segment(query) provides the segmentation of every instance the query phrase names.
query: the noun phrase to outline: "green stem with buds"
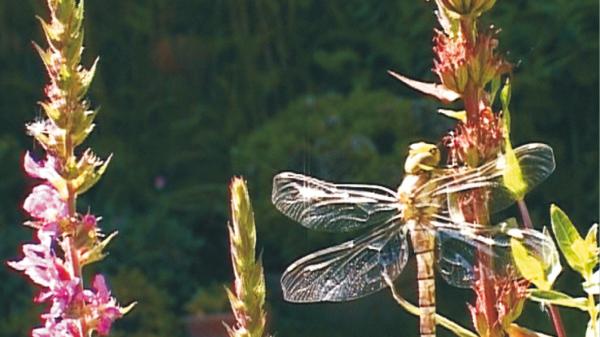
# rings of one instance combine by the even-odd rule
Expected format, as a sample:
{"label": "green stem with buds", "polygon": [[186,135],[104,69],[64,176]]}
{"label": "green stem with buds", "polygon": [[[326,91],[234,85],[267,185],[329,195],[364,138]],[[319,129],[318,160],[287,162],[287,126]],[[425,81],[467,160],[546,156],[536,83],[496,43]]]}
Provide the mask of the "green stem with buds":
{"label": "green stem with buds", "polygon": [[226,326],[230,337],[263,337],[266,323],[266,315],[264,311],[266,292],[264,273],[261,261],[256,259],[255,247],[256,243],[256,231],[253,212],[247,188],[243,178],[234,178],[230,184],[231,200],[231,223],[229,227],[230,248],[235,280],[234,292],[226,288],[237,325],[233,327]]}

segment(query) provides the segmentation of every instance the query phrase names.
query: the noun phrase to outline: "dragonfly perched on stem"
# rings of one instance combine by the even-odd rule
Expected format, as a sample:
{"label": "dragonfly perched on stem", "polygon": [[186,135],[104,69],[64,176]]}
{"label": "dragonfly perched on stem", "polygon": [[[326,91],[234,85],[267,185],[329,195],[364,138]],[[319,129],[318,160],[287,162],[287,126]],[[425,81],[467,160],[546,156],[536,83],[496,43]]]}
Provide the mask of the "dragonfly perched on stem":
{"label": "dragonfly perched on stem", "polygon": [[[507,223],[494,226],[467,223],[457,212],[456,202],[461,194],[478,190],[486,195],[490,211],[495,212],[510,206],[517,197],[503,182],[507,162],[503,155],[477,168],[439,168],[440,154],[435,144],[417,143],[411,145],[405,164],[405,177],[396,191],[381,186],[356,184],[334,184],[297,173],[285,172],[276,175],[273,182],[272,203],[284,214],[310,229],[335,232],[346,232],[371,227],[369,231],[353,240],[312,253],[291,264],[283,274],[281,281],[285,300],[293,302],[332,302],[353,300],[381,290],[387,286],[385,278],[396,279],[403,269],[409,256],[409,237],[417,262],[418,295],[420,310],[420,332],[423,337],[435,336],[435,297],[434,264],[448,283],[458,287],[472,287],[482,266],[476,262],[483,255],[493,263],[486,272],[502,273],[502,268],[513,264],[509,240],[516,239],[541,258],[555,246],[551,239],[539,232],[531,229],[520,229]],[[514,150],[528,192],[553,172],[555,166],[552,148],[543,144],[528,144]]]}

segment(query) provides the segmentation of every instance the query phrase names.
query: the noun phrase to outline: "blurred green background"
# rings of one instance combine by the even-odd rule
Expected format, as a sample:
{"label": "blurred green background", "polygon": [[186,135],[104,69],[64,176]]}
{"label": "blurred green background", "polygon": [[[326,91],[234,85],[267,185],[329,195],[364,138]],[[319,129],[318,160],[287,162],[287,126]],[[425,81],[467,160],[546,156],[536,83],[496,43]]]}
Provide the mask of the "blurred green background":
{"label": "blurred green background", "polygon": [[[282,303],[277,279],[288,263],[314,249],[339,241],[339,237],[309,232],[285,218],[270,205],[271,178],[277,172],[290,169],[335,181],[371,182],[394,187],[400,182],[408,143],[418,140],[437,142],[453,123],[436,114],[437,102],[420,96],[386,74],[390,68],[416,78],[433,81],[431,39],[435,20],[431,1],[297,0],[151,0],[145,1],[87,0],[85,64],[100,54],[100,65],[89,95],[95,106],[101,106],[96,129],[87,144],[104,157],[114,152],[114,159],[100,184],[80,199],[79,207],[101,215],[105,232],[120,231],[109,248],[110,256],[89,271],[107,273],[114,292],[122,303],[139,300],[136,310],[116,324],[114,336],[186,337],[185,318],[197,312],[225,311],[220,284],[232,282],[225,227],[228,216],[227,184],[232,175],[246,176],[255,207],[260,246],[269,282],[270,330],[278,336],[418,336],[417,320],[394,305],[387,291],[349,304],[293,305]],[[501,27],[500,48],[516,66],[512,98],[513,144],[543,141],[554,147],[557,163],[556,172],[527,198],[536,226],[548,224],[549,203],[558,203],[582,230],[598,219],[598,4],[597,0],[499,1],[483,22]],[[33,182],[22,173],[20,159],[35,145],[24,133],[24,124],[41,116],[36,102],[43,97],[44,71],[30,41],[44,44],[35,15],[48,15],[42,0],[0,1],[0,214],[0,260],[17,258],[20,243],[31,239],[31,230],[19,225],[26,219],[20,207]],[[24,337],[37,321],[40,308],[30,303],[34,289],[20,274],[0,267],[0,335]],[[465,303],[471,294],[440,284],[438,295],[441,311],[468,325]],[[551,333],[550,324],[534,304],[529,306],[520,323]],[[564,320],[573,337],[583,335],[584,314],[564,311]],[[414,266],[410,264],[399,282],[403,294],[414,299]],[[579,279],[568,272],[559,279],[558,287],[572,292]]]}

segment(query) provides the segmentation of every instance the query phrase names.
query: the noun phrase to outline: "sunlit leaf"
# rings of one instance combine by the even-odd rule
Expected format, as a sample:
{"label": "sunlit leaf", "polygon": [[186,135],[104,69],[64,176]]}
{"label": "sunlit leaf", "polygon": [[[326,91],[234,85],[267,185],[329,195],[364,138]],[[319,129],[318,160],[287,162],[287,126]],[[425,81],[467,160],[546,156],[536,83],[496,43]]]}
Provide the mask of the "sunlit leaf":
{"label": "sunlit leaf", "polygon": [[509,190],[515,194],[517,200],[522,200],[527,190],[527,185],[523,177],[522,171],[517,158],[513,150],[509,140],[507,139],[505,143],[504,158],[505,156],[506,166],[503,173],[503,181],[505,185]]}
{"label": "sunlit leaf", "polygon": [[[593,253],[590,260],[589,259],[588,264],[586,267],[593,270],[599,263],[600,249],[598,245],[598,224],[594,224],[588,231],[585,240],[586,244]],[[598,280],[598,276],[596,276],[596,280]],[[595,274],[598,275],[598,272]]]}
{"label": "sunlit leaf", "polygon": [[124,307],[119,309],[121,315],[124,315],[131,311],[137,304],[139,302],[135,301]]}
{"label": "sunlit leaf", "polygon": [[551,304],[579,309],[583,311],[588,311],[588,303],[587,299],[582,297],[578,298],[573,298],[568,295],[558,291],[551,290],[533,289],[528,289],[528,298],[535,301],[548,304]]}
{"label": "sunlit leaf", "polygon": [[547,277],[543,263],[528,253],[527,250],[523,244],[514,238],[511,241],[511,248],[516,265],[523,277],[535,284],[537,288],[547,290],[551,289],[552,283]]}
{"label": "sunlit leaf", "polygon": [[514,323],[510,325],[506,331],[507,332],[509,337],[549,337],[551,336],[545,334],[527,329],[523,327],[518,326],[518,325]]}
{"label": "sunlit leaf", "polygon": [[496,76],[492,79],[491,83],[490,98],[490,106],[492,106],[494,104],[497,93],[500,88],[501,80],[501,76]]}
{"label": "sunlit leaf", "polygon": [[584,287],[585,292],[591,295],[600,295],[600,269],[593,273],[590,279],[582,283],[583,289]]}
{"label": "sunlit leaf", "polygon": [[502,89],[500,94],[500,98],[502,106],[502,113],[503,123],[505,134],[505,138],[507,139],[509,138],[511,121],[509,107],[511,96],[511,88],[510,81],[508,77]]}
{"label": "sunlit leaf", "polygon": [[461,122],[466,123],[466,111],[464,110],[458,111],[446,109],[438,109],[438,113],[442,114],[448,117],[461,121]]}
{"label": "sunlit leaf", "polygon": [[[596,246],[595,239],[588,239],[584,240],[579,234],[571,221],[565,213],[557,205],[551,205],[551,219],[553,231],[556,237],[559,247],[568,263],[572,268],[578,272],[587,280],[591,277],[594,267],[598,262],[598,247]],[[593,228],[589,231],[593,233],[598,230]]]}
{"label": "sunlit leaf", "polygon": [[422,82],[411,79],[404,76],[396,73],[392,71],[388,71],[388,73],[404,83],[409,86],[415,89],[424,93],[432,96],[444,102],[452,102],[460,98],[460,94],[454,91],[449,89],[442,84],[430,83]]}
{"label": "sunlit leaf", "polygon": [[500,98],[502,105],[502,116],[503,134],[505,142],[504,147],[504,153],[506,165],[503,175],[504,184],[510,191],[514,193],[517,200],[523,199],[527,190],[527,185],[524,180],[521,168],[512,147],[510,140],[510,130],[511,120],[509,106],[511,95],[510,82],[508,78],[501,91]]}
{"label": "sunlit leaf", "polygon": [[91,249],[87,251],[82,255],[80,259],[80,263],[82,267],[89,264],[100,261],[108,255],[104,251],[105,248],[118,233],[118,231],[114,231],[109,235],[101,241],[94,245]]}
{"label": "sunlit leaf", "polygon": [[600,325],[598,321],[594,322],[591,318],[588,322],[587,326],[586,333],[585,337],[600,337]]}

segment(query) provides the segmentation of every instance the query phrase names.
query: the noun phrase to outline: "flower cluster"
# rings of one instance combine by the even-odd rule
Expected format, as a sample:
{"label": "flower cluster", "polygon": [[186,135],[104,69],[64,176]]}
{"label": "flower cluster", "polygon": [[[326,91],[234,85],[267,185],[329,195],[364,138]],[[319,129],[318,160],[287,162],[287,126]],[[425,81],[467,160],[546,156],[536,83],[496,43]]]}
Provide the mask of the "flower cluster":
{"label": "flower cluster", "polygon": [[452,166],[456,166],[465,163],[472,167],[476,167],[482,158],[493,158],[500,152],[505,140],[500,116],[493,113],[489,106],[480,103],[480,110],[477,116],[478,118],[477,127],[464,123],[458,123],[454,130],[450,131],[443,139],[443,143],[448,149],[448,163]]}
{"label": "flower cluster", "polygon": [[105,337],[109,334],[112,323],[133,307],[121,308],[111,294],[102,275],[95,275],[90,290],[85,287],[82,271],[83,267],[104,257],[103,250],[116,233],[104,237],[98,226],[99,218],[91,214],[77,213],[76,198],[93,186],[105,171],[109,160],[100,160],[88,149],[77,157],[75,148],[82,143],[94,127],[93,120],[97,112],[89,109],[89,104],[84,98],[94,74],[95,64],[89,69],[85,69],[80,65],[83,34],[82,25],[84,8],[82,2],[77,3],[73,0],[48,0],[50,15],[49,23],[40,19],[49,47],[45,50],[35,44],[45,66],[50,80],[45,89],[46,100],[40,103],[47,118],[29,124],[26,128],[46,152],[44,158],[37,158],[29,152],[24,157],[24,168],[27,174],[40,182],[25,199],[23,208],[32,218],[24,224],[36,230],[37,242],[23,245],[23,258],[18,261],[8,262],[9,266],[26,274],[41,290],[33,300],[38,303],[49,303],[49,309],[42,314],[43,326],[32,330],[32,337],[89,337],[94,332]]}
{"label": "flower cluster", "polygon": [[17,262],[10,262],[9,265],[14,269],[22,271],[31,278],[34,283],[42,287],[42,291],[33,300],[38,303],[45,302],[51,303],[49,311],[43,314],[44,326],[33,330],[32,337],[80,337],[89,336],[89,332],[96,330],[102,336],[108,335],[113,321],[123,315],[123,309],[117,305],[115,299],[111,297],[103,276],[96,275],[93,282],[93,290],[83,289],[81,277],[76,276],[69,262],[57,256],[52,246],[56,239],[51,232],[39,230],[37,234],[39,243],[23,245],[24,258]]}
{"label": "flower cluster", "polygon": [[454,37],[443,31],[437,30],[433,39],[434,43],[433,51],[435,56],[433,72],[437,75],[442,83],[448,88],[460,94],[465,92],[467,84],[477,87],[483,87],[495,77],[507,73],[513,67],[502,58],[495,54],[495,50],[498,44],[498,40],[494,38],[494,34],[491,32],[487,34],[481,34],[474,43],[470,43],[465,35],[461,33]]}
{"label": "flower cluster", "polygon": [[505,332],[510,330],[512,324],[520,315],[522,311],[526,296],[526,291],[529,285],[527,280],[517,277],[516,272],[509,267],[508,272],[502,275],[491,273],[486,281],[493,286],[488,290],[483,278],[475,282],[474,289],[477,295],[476,300],[474,305],[469,305],[471,316],[476,328],[480,336],[502,336]]}

